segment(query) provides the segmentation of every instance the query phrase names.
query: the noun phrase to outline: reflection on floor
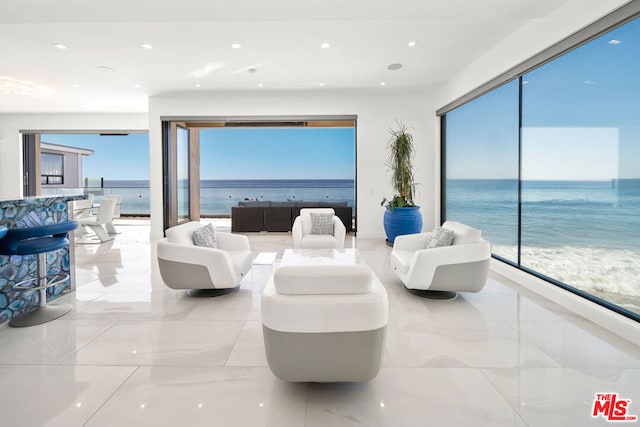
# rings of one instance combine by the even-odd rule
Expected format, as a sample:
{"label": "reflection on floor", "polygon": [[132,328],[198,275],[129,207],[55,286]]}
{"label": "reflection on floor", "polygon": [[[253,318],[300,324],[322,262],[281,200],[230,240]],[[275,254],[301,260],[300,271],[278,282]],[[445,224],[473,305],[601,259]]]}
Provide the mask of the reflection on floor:
{"label": "reflection on floor", "polygon": [[378,378],[363,384],[287,384],[274,377],[265,363],[260,316],[260,293],[273,268],[264,253],[277,252],[278,257],[292,244],[290,233],[248,234],[255,255],[262,254],[236,293],[213,299],[197,299],[164,286],[159,276],[147,221],[122,220],[116,225],[122,233],[108,243],[77,246],[77,291],[64,298],[74,304],[74,310],[65,317],[45,325],[20,329],[0,328],[0,377],[2,425],[13,426],[357,426],[566,426],[607,425],[605,418],[591,416],[595,392],[617,392],[620,398],[631,399],[629,414],[640,415],[640,349],[550,302],[522,290],[504,278],[492,274],[485,291],[444,302],[421,299],[407,292],[388,267],[390,250],[381,239],[348,238],[346,247],[357,247],[389,291],[390,315],[384,363]]}

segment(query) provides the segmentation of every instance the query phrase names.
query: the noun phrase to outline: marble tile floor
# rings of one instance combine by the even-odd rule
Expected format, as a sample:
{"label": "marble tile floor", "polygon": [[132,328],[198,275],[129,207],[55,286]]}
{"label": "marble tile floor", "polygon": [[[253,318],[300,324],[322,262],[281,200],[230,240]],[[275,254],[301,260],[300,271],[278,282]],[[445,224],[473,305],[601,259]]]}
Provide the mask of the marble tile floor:
{"label": "marble tile floor", "polygon": [[[479,294],[461,294],[455,301],[427,301],[407,292],[389,269],[390,250],[381,239],[347,238],[347,247],[357,247],[386,287],[391,305],[383,368],[373,381],[357,384],[291,384],[280,381],[269,371],[264,353],[260,315],[261,290],[272,271],[271,264],[255,264],[236,293],[212,299],[197,299],[163,285],[156,266],[154,242],[149,242],[149,221],[122,219],[117,226],[121,233],[113,242],[76,246],[77,290],[62,299],[75,305],[69,315],[48,324],[27,328],[0,327],[0,426],[309,426],[593,426],[609,424],[603,417],[592,418],[591,410],[596,392],[617,392],[621,398],[631,399],[629,414],[640,415],[640,348],[493,273],[485,289]],[[248,233],[255,256],[291,247],[291,235],[286,233]],[[225,223],[213,222],[220,229],[228,228]]]}

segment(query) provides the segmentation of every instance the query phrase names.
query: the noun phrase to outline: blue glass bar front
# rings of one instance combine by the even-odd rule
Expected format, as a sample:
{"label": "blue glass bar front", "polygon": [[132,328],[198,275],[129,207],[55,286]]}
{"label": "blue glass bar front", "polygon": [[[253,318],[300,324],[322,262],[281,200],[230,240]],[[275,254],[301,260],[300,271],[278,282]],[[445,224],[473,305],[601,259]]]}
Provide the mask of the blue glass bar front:
{"label": "blue glass bar front", "polygon": [[[20,314],[34,310],[39,306],[40,298],[38,291],[14,290],[13,285],[23,280],[37,276],[38,255],[18,256],[8,256],[0,255],[0,324],[8,321]],[[18,200],[0,201],[0,224],[9,228],[21,228],[66,221],[68,217],[67,202],[84,198],[84,196],[59,196],[55,197],[29,198]],[[71,280],[47,290],[48,302],[75,289],[73,250],[72,244],[71,247],[58,250],[51,253],[47,258],[48,270],[49,274],[62,272],[70,275]]]}

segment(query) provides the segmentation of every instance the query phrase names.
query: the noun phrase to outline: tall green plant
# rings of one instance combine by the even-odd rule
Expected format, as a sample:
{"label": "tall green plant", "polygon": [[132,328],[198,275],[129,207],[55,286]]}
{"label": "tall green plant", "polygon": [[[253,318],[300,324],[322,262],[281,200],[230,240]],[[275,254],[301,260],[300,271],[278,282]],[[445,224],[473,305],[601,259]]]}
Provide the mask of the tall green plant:
{"label": "tall green plant", "polygon": [[413,136],[408,132],[408,128],[400,122],[397,121],[398,129],[389,128],[391,136],[388,147],[390,151],[388,159],[386,164],[392,172],[391,180],[395,193],[390,201],[386,197],[381,201],[381,206],[387,205],[391,211],[396,207],[400,207],[415,206],[413,199],[416,185],[414,180],[412,160],[414,155]]}

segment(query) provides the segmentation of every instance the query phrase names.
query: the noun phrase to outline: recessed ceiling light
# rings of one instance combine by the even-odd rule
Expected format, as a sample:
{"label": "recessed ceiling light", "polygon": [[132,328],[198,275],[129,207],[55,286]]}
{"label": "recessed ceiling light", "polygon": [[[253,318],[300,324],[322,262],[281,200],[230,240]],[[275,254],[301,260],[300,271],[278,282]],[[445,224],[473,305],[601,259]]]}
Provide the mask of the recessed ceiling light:
{"label": "recessed ceiling light", "polygon": [[231,43],[231,48],[236,49],[241,49],[242,47],[243,46],[239,43]]}
{"label": "recessed ceiling light", "polygon": [[152,49],[152,45],[147,43],[143,43],[139,45],[144,49]]}
{"label": "recessed ceiling light", "polygon": [[389,70],[397,70],[401,68],[402,68],[402,64],[398,63],[393,63],[387,66],[388,71]]}
{"label": "recessed ceiling light", "polygon": [[53,46],[61,50],[64,50],[68,48],[64,45],[60,43],[52,43],[52,47]]}
{"label": "recessed ceiling light", "polygon": [[385,86],[386,84],[386,82],[382,81],[380,82],[380,86]]}
{"label": "recessed ceiling light", "polygon": [[324,49],[327,49],[331,47],[330,43],[326,42],[324,42],[320,44],[320,47]]}
{"label": "recessed ceiling light", "polygon": [[325,83],[319,83],[320,88],[321,87],[324,87],[325,85]]}
{"label": "recessed ceiling light", "polygon": [[137,88],[142,88],[142,86],[140,84],[136,84],[132,87]]}
{"label": "recessed ceiling light", "polygon": [[622,43],[621,41],[616,39],[613,39],[609,41],[608,44],[615,45]]}
{"label": "recessed ceiling light", "polygon": [[196,84],[195,85],[196,88],[200,88],[201,86],[202,85],[198,83]]}
{"label": "recessed ceiling light", "polygon": [[417,42],[415,41],[410,41],[408,44],[409,47],[413,47],[416,46]]}
{"label": "recessed ceiling light", "polygon": [[263,83],[258,83],[258,87],[263,87],[264,86]]}
{"label": "recessed ceiling light", "polygon": [[77,84],[72,84],[72,87],[74,88],[78,88],[81,86]]}
{"label": "recessed ceiling light", "polygon": [[102,71],[108,71],[112,72],[116,71],[112,68],[108,66],[101,65],[96,67]]}

